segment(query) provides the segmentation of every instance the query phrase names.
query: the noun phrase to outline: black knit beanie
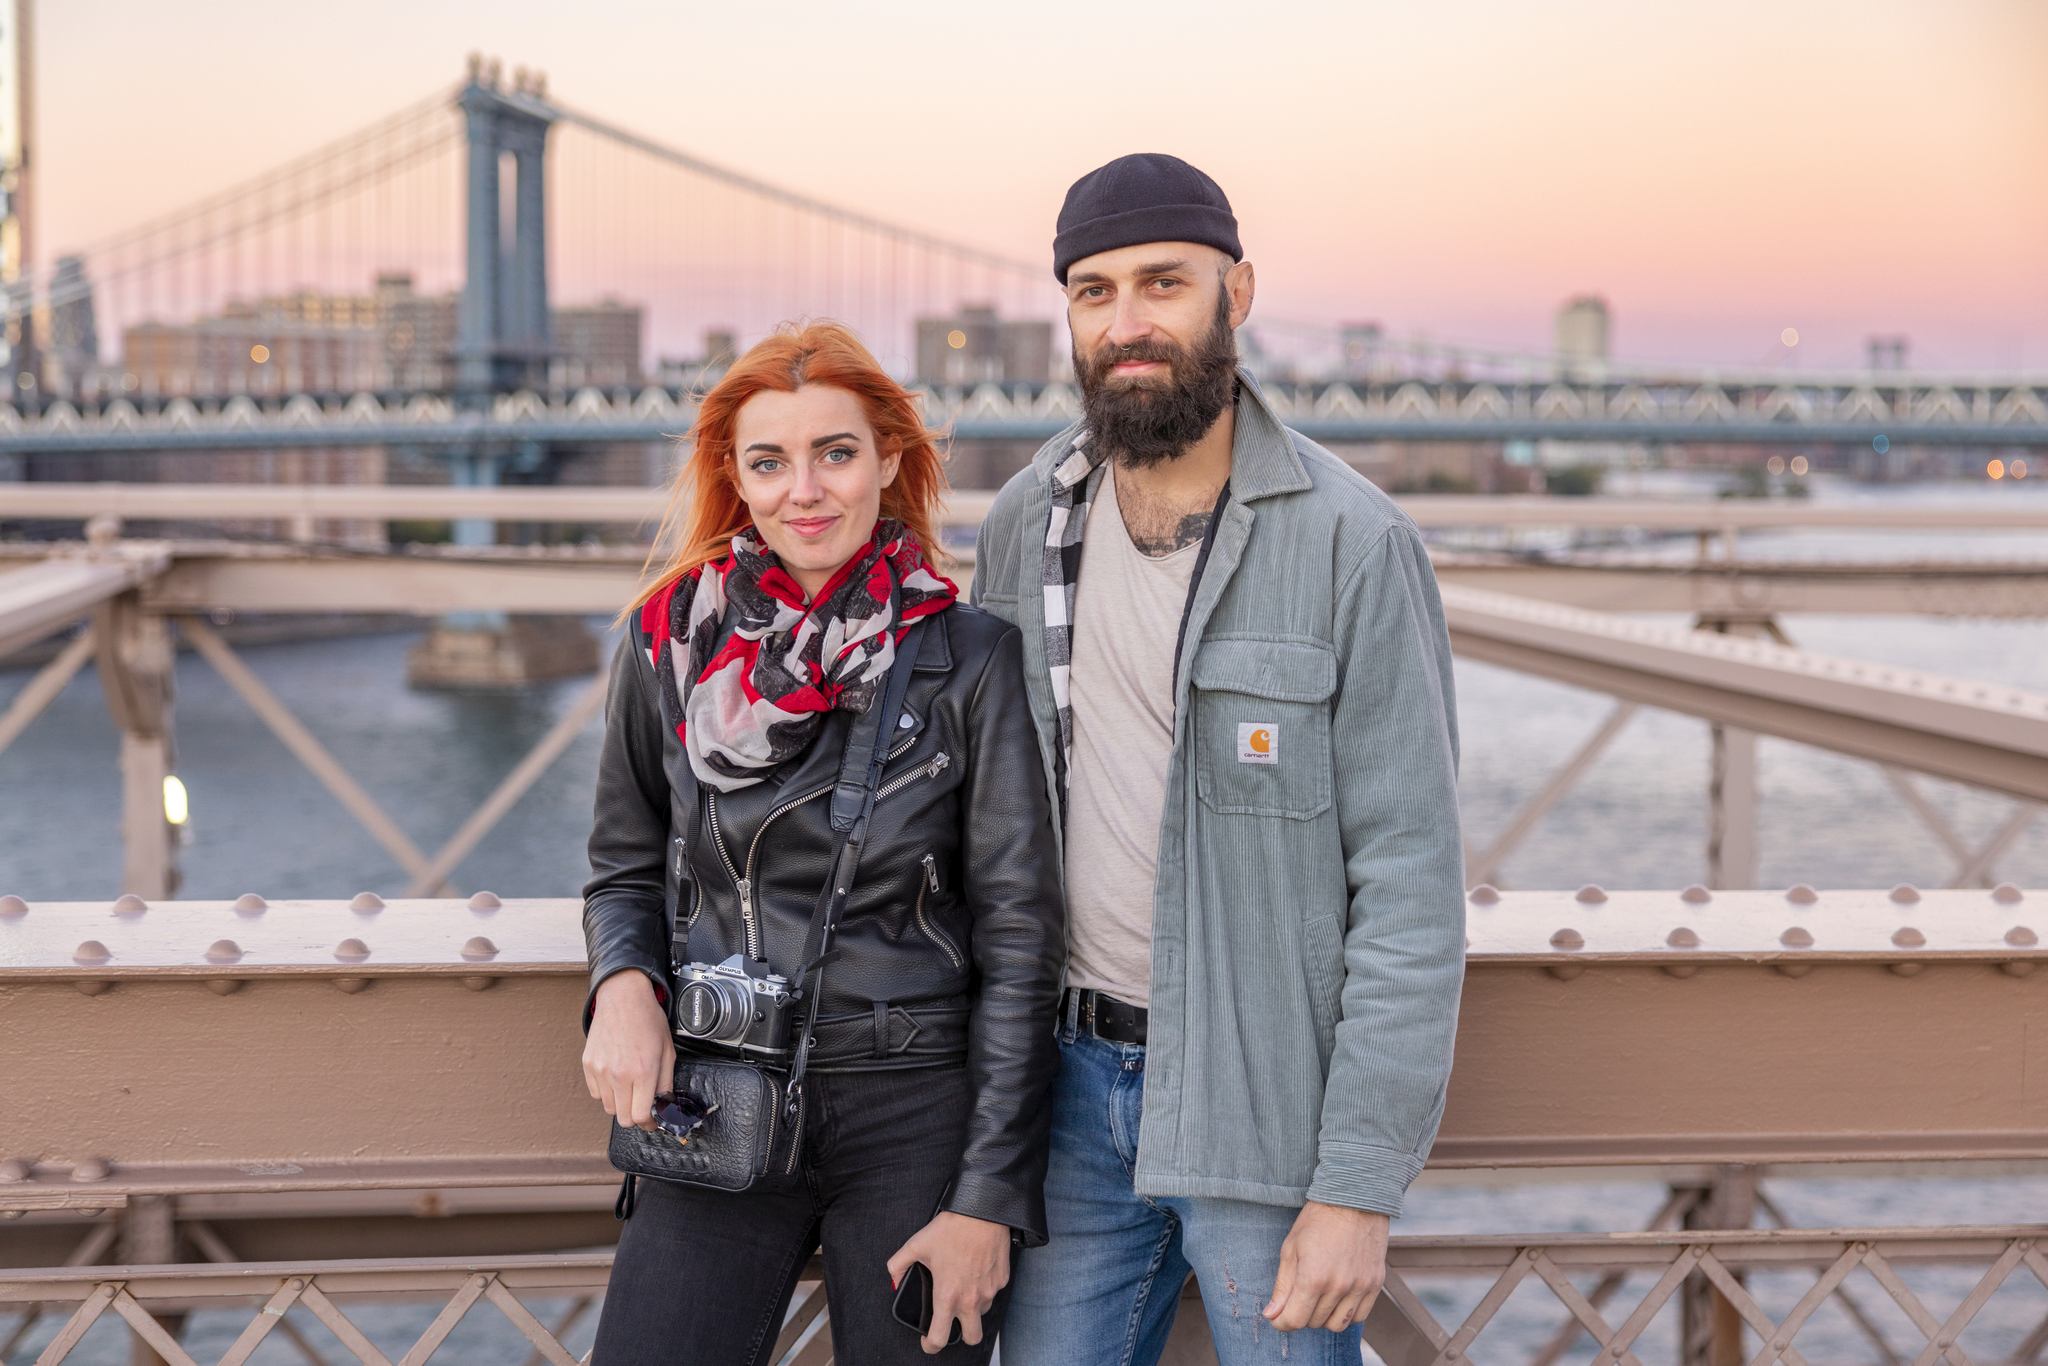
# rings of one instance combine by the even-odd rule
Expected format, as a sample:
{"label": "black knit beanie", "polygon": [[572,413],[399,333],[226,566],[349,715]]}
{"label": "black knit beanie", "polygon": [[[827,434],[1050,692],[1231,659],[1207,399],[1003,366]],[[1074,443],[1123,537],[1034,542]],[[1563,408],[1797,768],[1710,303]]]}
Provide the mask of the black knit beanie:
{"label": "black knit beanie", "polygon": [[1057,222],[1054,250],[1054,275],[1063,286],[1073,262],[1098,253],[1147,242],[1188,241],[1216,247],[1238,261],[1243,257],[1235,218],[1225,194],[1212,178],[1183,160],[1166,154],[1146,153],[1123,156],[1079,178],[1068,191]]}

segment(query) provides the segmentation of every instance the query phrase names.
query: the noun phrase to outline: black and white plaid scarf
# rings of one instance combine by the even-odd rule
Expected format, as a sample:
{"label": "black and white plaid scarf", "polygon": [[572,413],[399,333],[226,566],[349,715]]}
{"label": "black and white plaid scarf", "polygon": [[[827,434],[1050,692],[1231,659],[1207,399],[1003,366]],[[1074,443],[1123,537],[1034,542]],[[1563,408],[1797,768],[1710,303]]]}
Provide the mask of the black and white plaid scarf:
{"label": "black and white plaid scarf", "polygon": [[1100,483],[1106,453],[1090,450],[1090,432],[1084,427],[1076,434],[1052,475],[1050,515],[1043,555],[1043,576],[1046,654],[1059,725],[1059,778],[1062,789],[1070,766],[1073,729],[1071,690],[1072,637],[1076,591],[1081,568],[1086,517]]}

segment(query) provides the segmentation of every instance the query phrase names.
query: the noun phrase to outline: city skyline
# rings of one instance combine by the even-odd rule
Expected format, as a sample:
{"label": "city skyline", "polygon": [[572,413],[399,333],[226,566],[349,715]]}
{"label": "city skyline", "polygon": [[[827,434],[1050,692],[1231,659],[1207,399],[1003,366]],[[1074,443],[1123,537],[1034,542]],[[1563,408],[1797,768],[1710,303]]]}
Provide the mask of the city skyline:
{"label": "city skyline", "polygon": [[[1597,292],[1612,304],[1618,358],[1818,369],[1860,365],[1869,335],[1907,335],[1915,366],[2004,370],[2048,367],[2048,98],[2048,8],[2013,3],[1813,5],[1783,16],[1751,3],[1724,7],[1711,30],[1588,0],[1527,14],[1498,5],[1464,22],[1407,8],[1335,13],[1306,5],[1265,10],[1254,28],[1216,5],[1124,11],[1098,35],[1082,7],[1056,3],[1022,22],[899,3],[889,24],[820,12],[768,35],[748,13],[674,15],[655,5],[623,5],[571,26],[538,4],[355,7],[347,16],[276,11],[218,0],[203,28],[140,4],[79,0],[39,11],[38,241],[40,262],[249,176],[454,80],[472,48],[545,67],[554,97],[761,177],[1029,259],[1044,255],[1059,197],[1074,175],[1125,149],[1175,150],[1211,170],[1232,194],[1262,285],[1258,316],[1382,322],[1389,336],[1547,352],[1556,310],[1571,295]],[[302,62],[317,51],[322,80],[306,81]],[[857,59],[889,52],[901,74]]]}

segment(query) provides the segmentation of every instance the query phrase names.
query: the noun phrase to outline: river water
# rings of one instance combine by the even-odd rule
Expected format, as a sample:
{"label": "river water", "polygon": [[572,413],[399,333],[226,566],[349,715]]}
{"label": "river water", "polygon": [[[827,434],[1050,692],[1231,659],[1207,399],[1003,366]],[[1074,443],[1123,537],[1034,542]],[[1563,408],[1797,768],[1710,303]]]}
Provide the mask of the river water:
{"label": "river water", "polygon": [[[501,695],[412,692],[403,681],[411,631],[246,648],[244,657],[422,848],[435,849],[568,706],[581,682]],[[177,766],[190,792],[192,815],[181,896],[222,899],[252,890],[274,899],[402,892],[401,872],[201,660],[186,654],[177,668]],[[1703,878],[1709,738],[1703,722],[1646,709],[1504,867],[1502,881],[1514,887],[1678,887]],[[33,900],[114,897],[119,883],[116,741],[95,676],[82,674],[0,758],[0,889]],[[1953,864],[1941,843],[1901,803],[1871,765],[1768,738],[1760,743],[1760,884],[1773,888],[1804,881],[1823,888],[1945,884]],[[1456,673],[1463,752],[1461,791],[1468,842],[1483,847],[1612,708],[1606,697],[1462,661]],[[2048,693],[2048,621],[1802,616],[1783,623],[1800,646],[1828,654]],[[574,896],[580,884],[598,737],[594,723],[456,871],[459,886],[519,896]],[[1781,1180],[1771,1191],[1798,1226],[1995,1223],[2048,1218],[2048,1177]],[[1624,1229],[1647,1220],[1663,1193],[1654,1183],[1436,1184],[1425,1178],[1401,1233]],[[1744,536],[1743,554],[1822,559],[2031,558],[2048,574],[2048,533],[1830,532],[1802,530]],[[1869,488],[1819,479],[1816,499],[1915,507],[2048,505],[2048,481]],[[1993,1301],[1964,1345],[1999,1360],[2048,1309],[2048,1293],[2021,1272]],[[1507,1360],[1543,1341],[1563,1311],[1531,1280],[1474,1349],[1477,1360]],[[436,1359],[464,1363],[519,1362],[525,1355],[497,1311],[480,1305]],[[1921,788],[1967,841],[1984,840],[2013,809],[2007,800],[1923,779]],[[1869,1350],[1845,1315],[1827,1309],[1800,1339],[1811,1361],[1869,1359]],[[2000,879],[2048,888],[2048,816],[2043,816],[1996,866]],[[364,1312],[364,1324],[397,1355],[432,1312],[391,1306]],[[1966,1293],[1975,1273],[1907,1273],[1939,1318]],[[199,1315],[187,1341],[203,1361],[222,1352],[246,1318]],[[1441,1281],[1424,1293],[1439,1317],[1461,1313],[1484,1287]],[[126,1331],[109,1316],[73,1361],[115,1362]],[[1811,1280],[1792,1275],[1760,1278],[1766,1308],[1785,1310]],[[1621,494],[1698,494],[1699,481],[1684,476],[1646,476]],[[1858,1301],[1902,1331],[1906,1322],[1867,1280]],[[0,669],[0,707],[30,676]],[[1670,1360],[1671,1343],[1653,1336],[1641,1350],[1646,1361]],[[52,1330],[46,1325],[12,1360],[29,1361]],[[258,1362],[300,1359],[274,1342]],[[318,1341],[326,1332],[298,1310],[293,1317]],[[574,1351],[588,1346],[588,1324],[568,1335]]]}

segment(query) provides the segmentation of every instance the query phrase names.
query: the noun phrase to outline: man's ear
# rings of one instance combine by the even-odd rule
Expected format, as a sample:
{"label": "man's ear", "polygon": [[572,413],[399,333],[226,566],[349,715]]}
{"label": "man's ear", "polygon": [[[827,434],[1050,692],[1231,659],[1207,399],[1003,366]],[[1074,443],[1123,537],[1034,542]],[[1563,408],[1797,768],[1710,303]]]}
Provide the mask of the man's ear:
{"label": "man's ear", "polygon": [[1250,315],[1255,293],[1255,271],[1251,261],[1243,260],[1231,264],[1223,274],[1223,286],[1230,299],[1230,326],[1234,329],[1242,326]]}

